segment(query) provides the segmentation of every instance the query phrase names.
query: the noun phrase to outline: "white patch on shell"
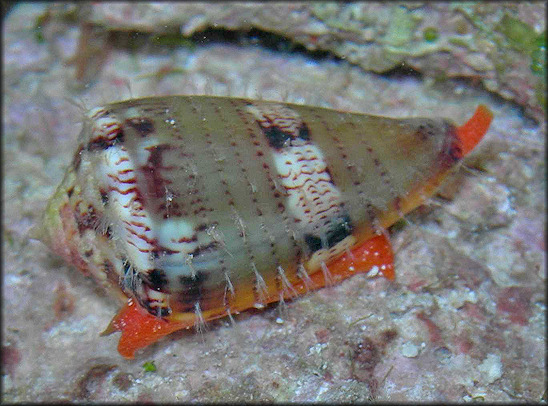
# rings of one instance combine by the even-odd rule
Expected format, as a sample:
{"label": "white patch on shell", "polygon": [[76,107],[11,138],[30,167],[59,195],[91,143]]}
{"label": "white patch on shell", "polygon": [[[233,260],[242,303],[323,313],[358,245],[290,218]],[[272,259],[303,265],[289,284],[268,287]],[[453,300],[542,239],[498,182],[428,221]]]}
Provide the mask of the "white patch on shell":
{"label": "white patch on shell", "polygon": [[149,255],[155,249],[151,243],[154,239],[153,224],[141,201],[140,201],[136,190],[137,184],[137,178],[135,172],[135,166],[127,150],[122,146],[112,146],[105,151],[100,171],[104,183],[108,186],[109,202],[108,210],[112,212],[109,217],[116,220],[118,227],[114,227],[114,231],[123,230],[124,235],[120,237],[116,235],[114,237],[123,241],[131,263],[140,273],[154,268]]}
{"label": "white patch on shell", "polygon": [[103,138],[107,140],[111,140],[115,138],[119,135],[122,125],[118,118],[114,115],[109,113],[105,107],[100,107],[92,109],[88,112],[87,117],[92,120],[91,136],[91,140]]}
{"label": "white patch on shell", "polygon": [[157,237],[161,246],[177,252],[170,253],[169,257],[162,258],[158,264],[167,274],[169,279],[173,279],[177,276],[195,276],[196,272],[193,265],[193,258],[190,253],[199,247],[199,241],[190,241],[194,234],[193,225],[187,221],[179,219],[177,220],[164,220],[158,223],[157,230]]}
{"label": "white patch on shell", "polygon": [[251,105],[247,107],[264,129],[275,126],[281,129],[285,133],[291,135],[291,142],[287,142],[282,148],[271,150],[276,170],[287,195],[287,206],[294,218],[300,220],[300,226],[302,234],[309,233],[321,236],[327,233],[325,226],[330,225],[330,219],[340,217],[342,200],[341,193],[333,183],[323,155],[319,147],[309,140],[300,138],[300,130],[305,126],[297,112],[288,107],[280,105]]}
{"label": "white patch on shell", "polygon": [[[323,155],[319,147],[301,133],[306,127],[298,113],[289,107],[281,105],[248,105],[247,109],[257,120],[263,130],[272,127],[276,127],[291,137],[279,148],[270,148],[275,167],[282,187],[287,197],[287,206],[292,216],[298,221],[298,237],[303,238],[307,233],[321,238],[323,247],[328,246],[327,235],[334,219],[341,219],[346,215],[343,205],[341,193],[332,180]],[[321,248],[314,253],[307,263],[307,269],[317,269],[352,246],[355,242],[355,238],[350,235],[330,248]]]}
{"label": "white patch on shell", "polygon": [[178,219],[167,219],[161,222],[160,222],[157,228],[157,237],[160,244],[164,247],[175,251],[190,252],[196,249],[199,243],[195,242],[183,241],[191,239],[194,233],[193,225],[186,220]]}
{"label": "white patch on shell", "polygon": [[306,144],[301,146],[289,146],[280,151],[273,154],[275,165],[281,179],[281,183],[288,195],[288,206],[293,216],[301,220],[306,232],[313,233],[316,228],[321,228],[324,222],[322,218],[328,220],[340,213],[341,193],[331,181],[322,153],[316,145]]}
{"label": "white patch on shell", "polygon": [[299,133],[299,129],[302,122],[297,112],[286,106],[277,104],[273,104],[271,105],[263,105],[259,106],[255,105],[249,105],[245,108],[261,123],[262,128],[268,128],[274,126],[282,128],[285,132],[289,133],[294,137],[298,137]]}

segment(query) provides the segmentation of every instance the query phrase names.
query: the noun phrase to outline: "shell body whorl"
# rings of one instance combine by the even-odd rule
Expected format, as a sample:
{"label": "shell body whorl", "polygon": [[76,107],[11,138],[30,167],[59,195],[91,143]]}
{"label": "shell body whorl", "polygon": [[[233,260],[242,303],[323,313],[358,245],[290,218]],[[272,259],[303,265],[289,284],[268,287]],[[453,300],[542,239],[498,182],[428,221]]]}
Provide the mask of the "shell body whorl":
{"label": "shell body whorl", "polygon": [[376,236],[432,193],[450,169],[462,159],[457,129],[450,121],[439,119],[394,119],[284,103],[201,96],[174,96],[137,99],[111,104],[89,111],[79,141],[79,147],[61,186],[51,200],[45,215],[46,239],[54,250],[122,298],[132,297],[153,316],[180,321],[190,314],[207,320],[296,295],[302,286],[310,287],[311,276],[322,272],[329,283],[329,264],[360,242]]}

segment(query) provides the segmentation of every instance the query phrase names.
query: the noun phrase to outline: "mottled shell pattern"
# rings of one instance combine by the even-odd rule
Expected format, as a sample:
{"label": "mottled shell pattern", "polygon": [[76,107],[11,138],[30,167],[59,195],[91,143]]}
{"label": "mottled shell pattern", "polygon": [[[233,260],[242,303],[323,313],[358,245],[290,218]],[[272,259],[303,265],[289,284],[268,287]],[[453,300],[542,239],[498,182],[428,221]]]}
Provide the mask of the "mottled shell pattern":
{"label": "mottled shell pattern", "polygon": [[[394,119],[284,103],[204,96],[170,96],[128,100],[93,109],[87,115],[74,159],[45,214],[46,241],[55,251],[126,301],[128,297],[156,318],[192,324],[294,296],[306,290],[335,282],[343,277],[330,269],[330,264],[357,245],[376,236],[428,197],[469,149],[456,126],[444,119]],[[389,276],[392,270],[378,269]]]}

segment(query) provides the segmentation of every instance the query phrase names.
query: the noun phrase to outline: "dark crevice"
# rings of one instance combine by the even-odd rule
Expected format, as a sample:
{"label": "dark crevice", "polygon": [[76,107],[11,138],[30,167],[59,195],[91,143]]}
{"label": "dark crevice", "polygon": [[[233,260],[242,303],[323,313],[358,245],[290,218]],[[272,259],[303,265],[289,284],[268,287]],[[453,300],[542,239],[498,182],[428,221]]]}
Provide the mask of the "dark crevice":
{"label": "dark crevice", "polygon": [[247,30],[233,30],[213,28],[209,28],[186,37],[177,31],[167,31],[163,33],[148,33],[136,31],[111,31],[109,39],[111,46],[135,51],[143,48],[152,47],[146,51],[162,52],[170,48],[187,47],[192,48],[198,46],[221,44],[231,44],[241,46],[255,46],[277,52],[302,55],[315,60],[343,60],[328,51],[318,50],[309,50],[303,45],[295,42],[283,36],[254,28]]}
{"label": "dark crevice", "polygon": [[411,78],[422,79],[424,74],[416,70],[409,65],[404,62],[402,62],[391,69],[380,74],[380,76],[391,79]]}
{"label": "dark crevice", "polygon": [[[111,47],[126,49],[130,51],[140,51],[148,53],[157,53],[161,54],[173,49],[185,47],[192,49],[199,46],[230,44],[243,47],[253,46],[271,51],[295,55],[300,55],[316,61],[343,61],[344,59],[326,50],[309,50],[303,45],[281,35],[255,28],[244,30],[234,30],[210,27],[186,37],[176,28],[158,33],[149,33],[137,31],[126,31],[118,30],[109,32],[107,41]],[[405,62],[401,63],[389,70],[378,74],[381,77],[393,80],[413,78],[419,80],[424,79],[425,75]],[[502,100],[501,96],[486,89],[481,81],[473,78],[464,77],[460,78],[447,78],[442,73],[434,85],[437,89],[441,86],[448,86],[448,82],[462,81],[466,88],[480,88],[486,90],[497,100]],[[532,126],[536,123],[536,119],[528,117],[523,106],[513,103],[516,107],[522,111],[524,117],[530,118]]]}
{"label": "dark crevice", "polygon": [[339,59],[330,52],[322,50],[309,50],[303,45],[295,42],[281,35],[253,28],[246,31],[234,31],[210,28],[205,31],[195,34],[191,37],[193,41],[203,44],[204,37],[207,43],[230,43],[243,46],[255,46],[276,52],[280,52],[292,54],[299,54],[315,60]]}

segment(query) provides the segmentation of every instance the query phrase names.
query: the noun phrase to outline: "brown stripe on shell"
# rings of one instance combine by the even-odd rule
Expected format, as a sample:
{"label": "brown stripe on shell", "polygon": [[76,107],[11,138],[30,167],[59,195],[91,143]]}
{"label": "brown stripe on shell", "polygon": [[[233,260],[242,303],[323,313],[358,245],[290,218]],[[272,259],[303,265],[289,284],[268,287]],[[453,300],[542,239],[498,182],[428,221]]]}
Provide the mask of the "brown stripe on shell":
{"label": "brown stripe on shell", "polygon": [[[212,130],[204,119],[202,122],[202,128],[206,144],[206,149],[207,153],[210,157],[210,161],[213,162],[216,168],[215,172],[218,177],[222,194],[226,197],[226,204],[234,211],[236,211],[234,201],[234,197],[230,191],[228,182],[224,173],[221,161],[213,147],[212,134]],[[230,312],[230,299],[227,294],[227,287],[234,296],[233,285],[230,281],[230,277],[231,277],[229,268],[226,264],[222,255],[219,259],[219,263],[220,267],[219,272],[221,272],[225,275],[227,284],[224,292],[222,305]],[[202,112],[200,108],[195,105],[191,99],[191,108],[194,114],[198,116],[202,116]],[[217,303],[207,303],[207,306],[199,300],[200,309],[206,310],[210,307],[216,307]],[[212,247],[219,249],[223,249],[218,244],[214,244]]]}
{"label": "brown stripe on shell", "polygon": [[[292,222],[286,212],[285,205],[285,200],[279,190],[272,174],[273,172],[264,154],[261,142],[255,130],[257,127],[256,121],[250,121],[252,120],[248,112],[244,112],[241,106],[231,101],[243,123],[245,123],[246,130],[249,135],[253,145],[255,146],[257,156],[259,161],[262,162],[263,171],[271,190],[279,212],[281,214],[286,233],[291,242],[292,248],[294,250],[293,257],[297,262],[300,262],[303,251],[298,241],[295,237],[296,230],[291,226]],[[270,234],[269,237],[273,255],[276,262],[276,268],[281,267],[281,262],[275,251],[275,242],[271,240],[274,239]],[[277,287],[279,293],[282,288],[280,283]],[[268,230],[263,229],[268,235]],[[296,273],[296,267],[294,271]]]}
{"label": "brown stripe on shell", "polygon": [[[219,120],[227,130],[231,151],[234,155],[235,161],[240,171],[242,176],[246,183],[249,191],[248,195],[251,203],[254,208],[254,212],[260,217],[264,216],[261,209],[260,211],[258,199],[254,190],[254,186],[251,181],[244,161],[240,152],[243,146],[239,144],[235,136],[233,126],[229,125],[229,122],[225,116],[226,112],[218,106],[215,106],[215,111]],[[248,258],[250,268],[254,271],[252,277],[252,289],[255,303],[263,303],[266,294],[263,276],[259,272],[257,268],[255,255],[246,235],[245,224],[241,224],[241,235]],[[256,156],[262,161],[264,154],[259,145],[255,145]],[[299,255],[299,249],[295,246],[295,251]],[[296,242],[292,239],[293,243],[296,246]]]}

